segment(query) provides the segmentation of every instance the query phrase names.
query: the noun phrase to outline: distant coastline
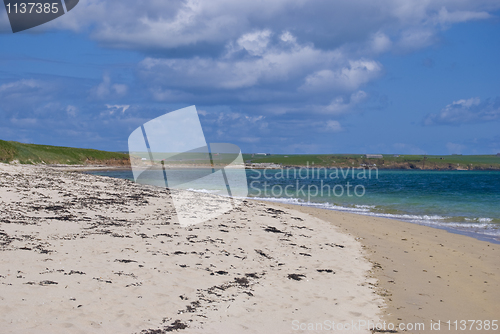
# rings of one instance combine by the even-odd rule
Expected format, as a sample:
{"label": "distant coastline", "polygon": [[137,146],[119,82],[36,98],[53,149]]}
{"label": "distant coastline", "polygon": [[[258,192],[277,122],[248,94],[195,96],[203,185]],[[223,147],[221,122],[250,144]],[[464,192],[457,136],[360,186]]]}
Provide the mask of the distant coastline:
{"label": "distant coastline", "polygon": [[500,170],[500,156],[496,155],[396,155],[392,154],[384,155],[376,155],[376,158],[369,157],[373,155],[347,154],[320,154],[298,155],[271,155],[261,156],[249,154],[243,154],[246,165],[252,168],[275,168],[278,166],[285,168],[315,167],[322,168],[369,168],[403,170],[443,170],[447,171],[454,170],[464,171],[469,170]]}
{"label": "distant coastline", "polygon": [[[255,154],[243,153],[246,168],[251,169],[307,168],[374,168],[388,170],[444,170],[471,171],[500,170],[500,155],[432,155],[378,154]],[[31,144],[0,140],[0,162],[15,164],[33,164],[50,165],[56,167],[66,166],[79,169],[93,168],[97,169],[106,168],[131,168],[131,161],[129,154],[122,152],[112,152],[88,149]],[[165,168],[205,168],[208,166],[197,162],[181,161],[175,162],[169,161]]]}

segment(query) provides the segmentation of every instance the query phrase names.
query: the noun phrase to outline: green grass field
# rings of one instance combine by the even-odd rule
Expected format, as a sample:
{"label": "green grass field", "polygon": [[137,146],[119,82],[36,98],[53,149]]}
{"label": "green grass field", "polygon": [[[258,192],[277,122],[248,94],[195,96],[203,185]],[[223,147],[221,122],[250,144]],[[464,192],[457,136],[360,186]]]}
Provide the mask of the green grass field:
{"label": "green grass field", "polygon": [[270,163],[281,164],[285,166],[310,166],[333,167],[359,167],[363,165],[371,165],[375,164],[380,168],[429,169],[500,169],[500,157],[495,155],[400,155],[398,158],[391,154],[387,155],[383,155],[383,159],[369,159],[360,154],[332,154],[288,155],[276,155],[264,156],[260,155],[244,154],[243,157],[246,163]]}
{"label": "green grass field", "polygon": [[[312,154],[306,155],[286,154],[279,154],[266,156],[253,154],[243,154],[243,158],[246,163],[269,163],[280,164],[284,166],[300,166],[337,167],[357,167],[376,164],[378,168],[429,169],[500,169],[500,157],[495,155],[401,155],[396,157],[391,154],[382,156],[384,158],[369,159],[360,154]],[[17,142],[0,140],[0,162],[18,161],[23,164],[65,164],[69,165],[80,164],[104,164],[125,165],[130,163],[128,153],[99,151],[100,150],[29,144],[25,144]],[[181,163],[191,162],[196,163],[199,153],[183,154]],[[219,156],[214,156],[214,162],[224,163],[224,153]]]}
{"label": "green grass field", "polygon": [[70,165],[79,164],[107,163],[116,164],[127,164],[129,160],[128,154],[113,152],[109,152],[90,149],[85,149],[44,145],[26,144],[17,142],[0,140],[0,162],[9,162],[17,160],[22,164],[66,164]]}

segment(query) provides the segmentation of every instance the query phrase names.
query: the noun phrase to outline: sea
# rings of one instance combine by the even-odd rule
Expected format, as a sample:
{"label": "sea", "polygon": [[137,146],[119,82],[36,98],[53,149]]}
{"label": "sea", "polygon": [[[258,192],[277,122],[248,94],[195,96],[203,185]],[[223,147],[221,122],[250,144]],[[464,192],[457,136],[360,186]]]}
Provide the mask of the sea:
{"label": "sea", "polygon": [[[443,171],[421,170],[379,170],[375,168],[304,168],[263,169],[246,169],[246,174],[249,198],[321,208],[325,209],[400,220],[446,230],[450,232],[466,235],[482,240],[500,244],[500,171]],[[121,170],[88,172],[97,175],[134,180],[132,172]],[[204,182],[195,189],[188,185],[183,189],[227,195],[225,190],[220,190],[209,182]],[[200,175],[200,169],[180,169],[175,171],[182,180],[197,179]],[[153,177],[149,180],[143,178],[140,182],[161,186],[166,185],[163,181],[159,183]],[[230,176],[234,171],[226,169]],[[181,183],[177,188],[183,188]]]}

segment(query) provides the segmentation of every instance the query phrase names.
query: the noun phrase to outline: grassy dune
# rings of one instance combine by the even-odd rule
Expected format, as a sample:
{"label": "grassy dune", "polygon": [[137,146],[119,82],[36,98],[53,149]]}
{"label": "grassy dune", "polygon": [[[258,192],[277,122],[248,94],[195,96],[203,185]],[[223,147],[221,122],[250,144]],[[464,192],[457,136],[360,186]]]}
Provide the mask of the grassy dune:
{"label": "grassy dune", "polygon": [[85,149],[44,145],[26,144],[17,142],[0,140],[0,162],[10,162],[17,161],[22,164],[65,164],[70,165],[81,164],[129,165],[129,160],[128,154],[113,152],[109,152],[90,149]]}

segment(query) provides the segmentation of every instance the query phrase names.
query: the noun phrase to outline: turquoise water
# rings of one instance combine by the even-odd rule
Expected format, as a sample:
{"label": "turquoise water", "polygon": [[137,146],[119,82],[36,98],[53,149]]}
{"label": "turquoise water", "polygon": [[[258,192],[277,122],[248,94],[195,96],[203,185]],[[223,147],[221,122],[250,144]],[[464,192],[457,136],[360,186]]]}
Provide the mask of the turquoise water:
{"label": "turquoise water", "polygon": [[[264,170],[246,170],[250,197],[256,197],[267,200],[319,207],[329,209],[397,219],[440,228],[494,242],[500,242],[500,171],[436,171],[376,170],[346,169],[304,169]],[[94,174],[128,179],[133,180],[131,171],[101,171]],[[199,174],[199,169],[177,171],[188,179],[192,176]],[[202,188],[193,190],[217,192],[206,183]]]}

